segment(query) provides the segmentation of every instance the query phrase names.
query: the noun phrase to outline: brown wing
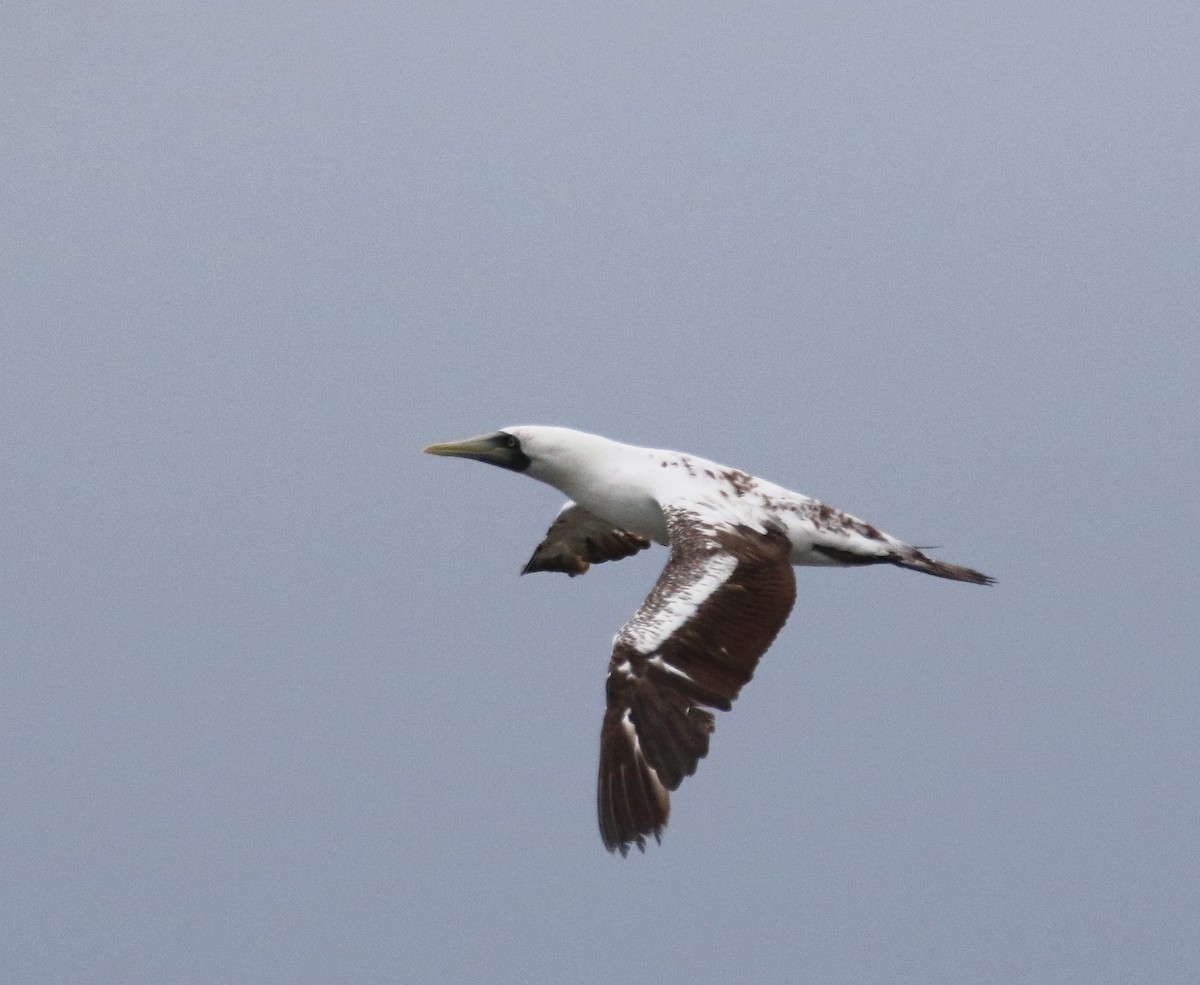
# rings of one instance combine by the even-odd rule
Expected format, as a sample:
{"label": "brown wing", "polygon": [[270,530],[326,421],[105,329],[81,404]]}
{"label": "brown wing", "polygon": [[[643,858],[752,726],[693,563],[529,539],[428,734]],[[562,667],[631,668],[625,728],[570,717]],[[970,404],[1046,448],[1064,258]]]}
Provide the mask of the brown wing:
{"label": "brown wing", "polygon": [[606,687],[607,705],[602,727],[598,790],[599,823],[605,847],[626,855],[632,844],[644,851],[647,836],[660,840],[669,815],[669,796],[707,753],[715,718],[707,708],[727,710],[784,624],[796,597],[787,536],[775,529],[764,534],[747,528],[706,525],[695,513],[665,508],[670,540],[670,559],[645,602],[615,638]]}
{"label": "brown wing", "polygon": [[624,558],[650,546],[650,541],[643,537],[620,529],[596,516],[573,502],[568,502],[559,513],[521,573],[525,574],[540,571],[563,571],[572,577],[585,573],[591,564]]}

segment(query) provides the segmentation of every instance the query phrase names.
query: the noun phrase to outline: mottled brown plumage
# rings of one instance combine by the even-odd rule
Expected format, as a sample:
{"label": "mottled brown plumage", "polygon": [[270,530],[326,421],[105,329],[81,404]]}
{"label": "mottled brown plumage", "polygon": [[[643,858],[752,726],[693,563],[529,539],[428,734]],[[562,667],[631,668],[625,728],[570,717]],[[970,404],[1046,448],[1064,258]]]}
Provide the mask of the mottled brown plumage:
{"label": "mottled brown plumage", "polygon": [[[670,813],[666,791],[675,790],[707,754],[716,719],[706,708],[728,710],[786,620],[796,596],[787,538],[779,528],[760,533],[747,527],[713,529],[693,513],[669,508],[666,513],[671,547],[668,562],[644,604],[616,637],[606,687],[607,705],[601,732],[598,801],[601,832],[605,846],[625,854],[632,843],[644,849],[646,835],[659,839]],[[679,623],[662,632],[662,615],[676,598],[707,578],[712,588]],[[632,773],[643,779],[629,783]]]}

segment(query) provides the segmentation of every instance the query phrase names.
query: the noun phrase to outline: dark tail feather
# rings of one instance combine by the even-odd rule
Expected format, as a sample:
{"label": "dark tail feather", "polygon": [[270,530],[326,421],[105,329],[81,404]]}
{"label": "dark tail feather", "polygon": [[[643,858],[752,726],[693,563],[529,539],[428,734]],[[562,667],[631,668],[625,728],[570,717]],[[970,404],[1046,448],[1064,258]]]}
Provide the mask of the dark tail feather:
{"label": "dark tail feather", "polygon": [[995,579],[970,568],[933,559],[914,548],[911,554],[893,555],[879,559],[901,567],[956,581],[985,585],[995,584]]}
{"label": "dark tail feather", "polygon": [[863,555],[841,550],[825,545],[814,545],[814,550],[840,563],[848,565],[870,565],[886,563],[952,580],[976,584],[988,585],[995,584],[995,579],[972,569],[932,559],[915,547],[901,545],[902,553],[875,555]]}

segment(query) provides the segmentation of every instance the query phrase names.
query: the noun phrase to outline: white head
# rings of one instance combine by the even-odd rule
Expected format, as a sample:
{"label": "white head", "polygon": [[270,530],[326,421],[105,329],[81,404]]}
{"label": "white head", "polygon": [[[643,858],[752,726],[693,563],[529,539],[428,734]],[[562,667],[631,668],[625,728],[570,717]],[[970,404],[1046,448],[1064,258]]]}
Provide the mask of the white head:
{"label": "white head", "polygon": [[499,431],[458,442],[431,445],[423,450],[431,454],[474,459],[526,474],[563,490],[572,480],[592,470],[602,450],[620,447],[605,438],[566,428],[546,426],[520,425],[507,427]]}

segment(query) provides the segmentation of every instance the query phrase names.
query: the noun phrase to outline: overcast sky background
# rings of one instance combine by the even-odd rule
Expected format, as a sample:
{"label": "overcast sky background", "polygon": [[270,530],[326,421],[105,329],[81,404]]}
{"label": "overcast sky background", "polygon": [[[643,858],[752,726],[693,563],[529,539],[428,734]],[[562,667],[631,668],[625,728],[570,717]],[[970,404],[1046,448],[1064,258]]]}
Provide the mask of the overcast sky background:
{"label": "overcast sky background", "polygon": [[[0,647],[0,979],[15,983],[477,982],[1192,983],[1200,965],[1200,608],[1196,597],[1200,349],[1200,7],[1181,2],[615,3],[16,3],[0,29]],[[664,845],[624,860],[604,853],[594,819],[594,774],[609,641],[658,575],[661,549],[571,579],[516,575],[562,501],[552,490],[495,468],[420,455],[421,446],[518,423],[557,423],[715,458],[811,494],[999,579],[989,591],[892,570],[798,572],[798,608],[675,802]]]}

